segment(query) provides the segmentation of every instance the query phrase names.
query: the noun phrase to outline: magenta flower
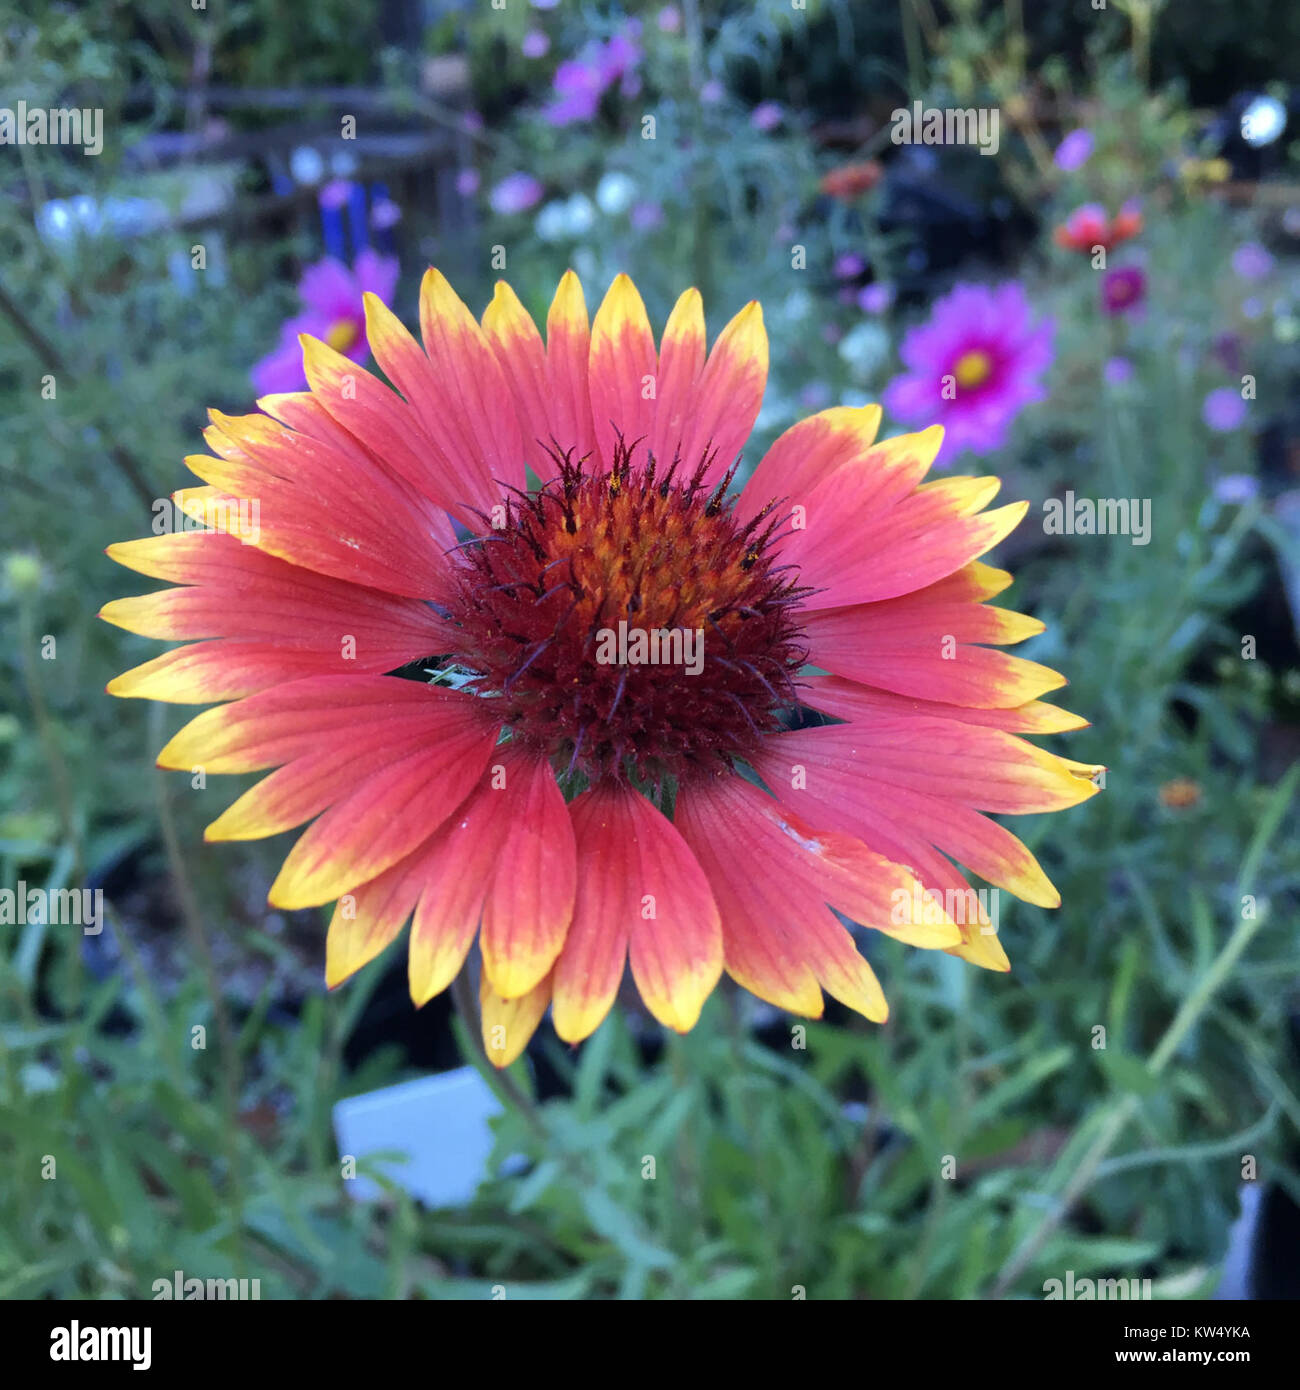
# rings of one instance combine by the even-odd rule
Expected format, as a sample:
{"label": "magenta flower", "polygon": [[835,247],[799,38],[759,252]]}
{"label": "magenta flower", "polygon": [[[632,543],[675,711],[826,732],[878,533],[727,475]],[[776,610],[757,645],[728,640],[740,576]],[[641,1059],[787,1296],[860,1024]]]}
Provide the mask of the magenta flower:
{"label": "magenta flower", "polygon": [[1080,128],[1071,132],[1064,137],[1055,151],[1054,160],[1055,165],[1064,171],[1071,172],[1081,168],[1090,158],[1094,149],[1094,138],[1087,129]]}
{"label": "magenta flower", "polygon": [[1118,315],[1138,310],[1145,300],[1146,288],[1146,274],[1140,267],[1130,266],[1110,270],[1103,276],[1101,284],[1101,299],[1103,310],[1109,315]]}
{"label": "magenta flower", "polygon": [[387,304],[391,302],[399,273],[398,261],[367,248],[358,254],[353,269],[330,257],[305,268],[297,288],[305,311],[282,324],[279,347],[254,365],[251,375],[258,396],[301,390],[307,385],[298,335],[305,333],[322,340],[354,362],[364,361],[368,354],[363,294],[370,291]]}
{"label": "magenta flower", "polygon": [[887,410],[902,422],[919,426],[937,422],[945,427],[945,437],[937,462],[943,465],[965,449],[980,455],[1002,447],[1009,425],[1024,407],[1047,396],[1040,379],[1054,360],[1052,320],[1035,320],[1026,293],[1017,281],[995,287],[961,283],[934,305],[929,320],[907,332],[899,352],[907,371],[890,382],[881,397]]}

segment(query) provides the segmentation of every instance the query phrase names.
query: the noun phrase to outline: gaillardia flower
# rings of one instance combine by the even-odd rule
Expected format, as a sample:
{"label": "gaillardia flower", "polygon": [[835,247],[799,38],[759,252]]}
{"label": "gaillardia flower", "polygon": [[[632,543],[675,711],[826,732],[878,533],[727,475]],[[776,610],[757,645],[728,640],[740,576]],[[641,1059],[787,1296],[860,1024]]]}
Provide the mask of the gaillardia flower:
{"label": "gaillardia flower", "polygon": [[1099,249],[1108,251],[1141,233],[1143,226],[1143,216],[1135,203],[1128,203],[1111,219],[1100,204],[1084,204],[1075,209],[1064,224],[1054,229],[1053,238],[1058,245],[1065,249],[1087,254]]}
{"label": "gaillardia flower", "polygon": [[886,409],[906,424],[941,423],[945,432],[937,463],[944,465],[964,449],[980,455],[1002,447],[1009,427],[1024,407],[1046,397],[1040,379],[1053,360],[1053,322],[1035,318],[1027,295],[1016,281],[994,287],[962,283],[934,304],[929,320],[906,333],[899,352],[907,371],[888,384],[882,397]]}
{"label": "gaillardia flower", "polygon": [[421,346],[377,298],[366,298],[368,340],[390,386],[318,340],[303,338],[308,391],[264,397],[256,415],[211,415],[209,454],[186,460],[207,486],[185,491],[187,507],[258,499],[256,539],[202,529],[112,545],[114,560],[176,587],[107,604],[101,616],[137,634],[187,642],[114,680],[111,694],[217,705],[193,718],[160,753],[161,767],[265,775],[207,828],[208,840],[258,838],[312,823],[288,854],[268,897],[285,910],[336,903],[326,939],[326,981],[333,987],[371,960],[410,922],[409,982],[418,1005],[453,981],[478,934],[485,1042],[498,1065],[519,1054],[549,1004],[561,1039],[584,1039],[608,1013],[627,965],[649,1011],[668,1028],[689,1030],[722,972],[785,1010],[818,1017],[824,992],[875,1021],[887,1016],[881,986],[839,918],[994,969],[1009,969],[992,921],[952,860],[1034,903],[1055,907],[1060,898],[1027,848],[983,813],[1056,811],[1094,794],[1093,770],[1022,740],[1084,724],[1039,698],[1064,678],[996,649],[1041,631],[1039,622],[987,604],[1011,579],[977,559],[1019,523],[1027,503],[987,510],[996,478],[924,479],[942,440],[937,428],[875,444],[879,408],[830,408],[785,431],[734,498],[727,491],[760,406],[769,354],[759,305],[744,307],[708,351],[700,294],[680,297],[657,347],[641,298],[626,275],[616,278],[591,324],[576,276],[562,279],[541,335],[512,289],[501,283],[479,324],[437,271],[427,272],[420,301]]}

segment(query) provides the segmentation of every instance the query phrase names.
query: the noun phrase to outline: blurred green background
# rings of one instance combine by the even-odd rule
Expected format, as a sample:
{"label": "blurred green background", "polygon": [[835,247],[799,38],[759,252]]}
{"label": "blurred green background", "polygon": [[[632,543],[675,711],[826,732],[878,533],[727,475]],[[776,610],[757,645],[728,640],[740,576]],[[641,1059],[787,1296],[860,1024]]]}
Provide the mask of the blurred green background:
{"label": "blurred green background", "polygon": [[[1300,110],[1284,83],[1300,50],[1300,11],[1263,0],[1181,6],[1126,0],[1034,17],[1019,3],[526,5],[250,0],[199,9],[151,0],[86,7],[29,0],[0,12],[3,102],[103,108],[104,151],[0,145],[0,693],[0,872],[4,886],[102,887],[109,921],[98,938],[34,923],[0,928],[0,1297],[143,1297],[171,1271],[258,1279],[269,1297],[645,1297],[1040,1297],[1049,1278],[1145,1277],[1162,1298],[1204,1295],[1216,1287],[1244,1181],[1262,1190],[1276,1239],[1300,1195],[1297,1017],[1300,490]],[[201,831],[237,790],[153,771],[155,751],[193,710],[110,700],[104,683],[158,648],[95,619],[105,600],[142,589],[102,548],[149,532],[153,501],[186,484],[208,408],[252,409],[251,366],[274,349],[304,266],[365,243],[400,257],[396,312],[411,323],[422,269],[436,263],[478,312],[500,270],[539,318],[564,268],[578,269],[592,305],[619,269],[633,274],[658,328],[680,289],[698,284],[714,331],[750,297],[762,300],[773,351],[767,398],[746,466],[795,418],[831,404],[872,401],[899,369],[900,336],[952,282],[1018,279],[1057,331],[1047,399],[1022,413],[1006,450],[955,470],[998,473],[1031,514],[996,558],[1018,576],[1007,602],[1049,625],[1019,652],[1070,676],[1061,703],[1092,721],[1054,749],[1108,767],[1105,793],[1067,814],[1013,823],[1063,894],[1055,913],[1001,899],[1009,977],[885,942],[871,947],[893,1014],[881,1028],[834,1010],[805,1031],[723,989],[690,1036],[665,1038],[631,1006],[575,1051],[546,1026],[504,1082],[474,1060],[504,1099],[497,1150],[530,1163],[485,1181],[468,1206],[426,1210],[389,1180],[374,1203],[350,1197],[329,1121],[336,1100],[479,1056],[442,999],[416,1014],[403,996],[402,943],[332,996],[323,990],[324,915],[273,913],[264,898],[285,843],[204,846]],[[1148,279],[1141,313],[1103,314],[1094,269],[1054,246],[1051,233],[1079,203],[1141,201],[1145,226],[1129,254]],[[891,144],[889,111],[912,100],[1001,111],[999,155]],[[1041,502],[1065,492],[1151,499],[1151,542],[1045,535]],[[1249,374],[1257,386],[1242,424],[1216,428],[1204,401]],[[555,105],[619,52],[625,60],[582,116],[559,123]],[[1291,123],[1262,147],[1241,139],[1242,113],[1264,98]],[[1094,137],[1086,164],[1061,169],[1052,152],[1076,128]],[[828,173],[875,161],[850,195]]]}

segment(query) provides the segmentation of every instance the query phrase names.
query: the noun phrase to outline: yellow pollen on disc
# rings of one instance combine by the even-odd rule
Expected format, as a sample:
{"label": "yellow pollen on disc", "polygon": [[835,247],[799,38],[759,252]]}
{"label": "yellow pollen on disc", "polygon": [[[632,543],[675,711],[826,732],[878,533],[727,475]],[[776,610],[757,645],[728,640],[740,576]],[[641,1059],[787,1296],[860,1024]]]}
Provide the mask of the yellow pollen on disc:
{"label": "yellow pollen on disc", "polygon": [[355,321],[348,319],[340,319],[331,324],[326,335],[326,341],[331,348],[338,352],[346,352],[355,342],[359,333],[359,328]]}
{"label": "yellow pollen on disc", "polygon": [[992,373],[993,361],[988,353],[978,349],[966,352],[957,361],[953,369],[953,374],[959,387],[966,389],[972,389],[983,385]]}

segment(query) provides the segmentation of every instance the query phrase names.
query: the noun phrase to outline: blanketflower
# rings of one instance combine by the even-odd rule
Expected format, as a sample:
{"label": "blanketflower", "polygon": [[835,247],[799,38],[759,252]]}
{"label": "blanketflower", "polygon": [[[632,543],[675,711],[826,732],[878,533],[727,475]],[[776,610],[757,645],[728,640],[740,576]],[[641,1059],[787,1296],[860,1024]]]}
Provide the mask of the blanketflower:
{"label": "blanketflower", "polygon": [[[188,722],[158,756],[162,767],[267,774],[208,826],[207,840],[261,838],[306,824],[268,894],[286,910],[336,902],[325,946],[327,984],[334,987],[378,954],[411,922],[408,980],[417,1005],[448,986],[478,936],[485,1047],[499,1066],[519,1055],[549,1004],[559,1037],[575,1043],[599,1026],[628,965],[649,1011],[668,1028],[689,1030],[724,969],[744,987],[792,1013],[820,1016],[824,992],[875,1021],[888,1012],[878,980],[831,908],[865,927],[993,969],[1010,968],[989,916],[952,860],[1038,905],[1060,898],[1028,849],[984,814],[1056,811],[1092,796],[1096,769],[1055,756],[1019,737],[1082,727],[1083,721],[1039,699],[1065,682],[1052,670],[996,650],[1041,631],[1041,622],[986,604],[1011,578],[977,559],[1021,521],[1027,502],[984,510],[1000,486],[995,478],[924,480],[942,440],[938,427],[876,444],[879,407],[824,409],[780,435],[736,497],[727,490],[761,404],[769,353],[759,305],[742,308],[708,350],[700,294],[680,296],[657,347],[640,295],[620,274],[590,324],[577,276],[563,276],[542,334],[503,282],[479,323],[436,270],[422,282],[419,343],[376,296],[366,298],[368,337],[389,386],[315,338],[302,339],[309,391],[268,396],[242,418],[214,411],[186,505],[208,511],[257,498],[257,533],[178,532],[110,546],[112,559],[176,587],[107,604],[101,616],[137,634],[188,642],[115,679],[110,693],[185,703],[222,702]],[[791,730],[799,710],[835,721]]]}
{"label": "blanketflower", "polygon": [[1015,281],[995,287],[962,283],[934,304],[929,321],[910,330],[901,342],[900,355],[908,371],[888,384],[881,398],[886,409],[904,423],[940,422],[946,433],[937,461],[943,465],[966,448],[979,455],[1002,447],[1009,426],[1024,406],[1046,397],[1040,378],[1053,361],[1053,322],[1049,319],[1036,321],[1024,289]]}
{"label": "blanketflower", "polygon": [[1053,234],[1056,243],[1066,249],[1087,254],[1098,248],[1108,251],[1139,234],[1143,226],[1142,214],[1135,204],[1127,204],[1112,220],[1100,204],[1085,204],[1076,209],[1062,226],[1057,227]]}
{"label": "blanketflower", "polygon": [[318,337],[354,361],[363,362],[369,353],[363,297],[370,292],[387,304],[391,299],[399,276],[398,261],[367,248],[358,253],[353,270],[330,257],[306,268],[297,287],[305,311],[282,324],[279,347],[255,364],[251,376],[259,395],[297,390],[306,384],[299,338],[302,333]]}
{"label": "blanketflower", "polygon": [[819,182],[820,191],[845,203],[852,203],[876,186],[883,175],[883,167],[876,159],[843,164],[828,171]]}

